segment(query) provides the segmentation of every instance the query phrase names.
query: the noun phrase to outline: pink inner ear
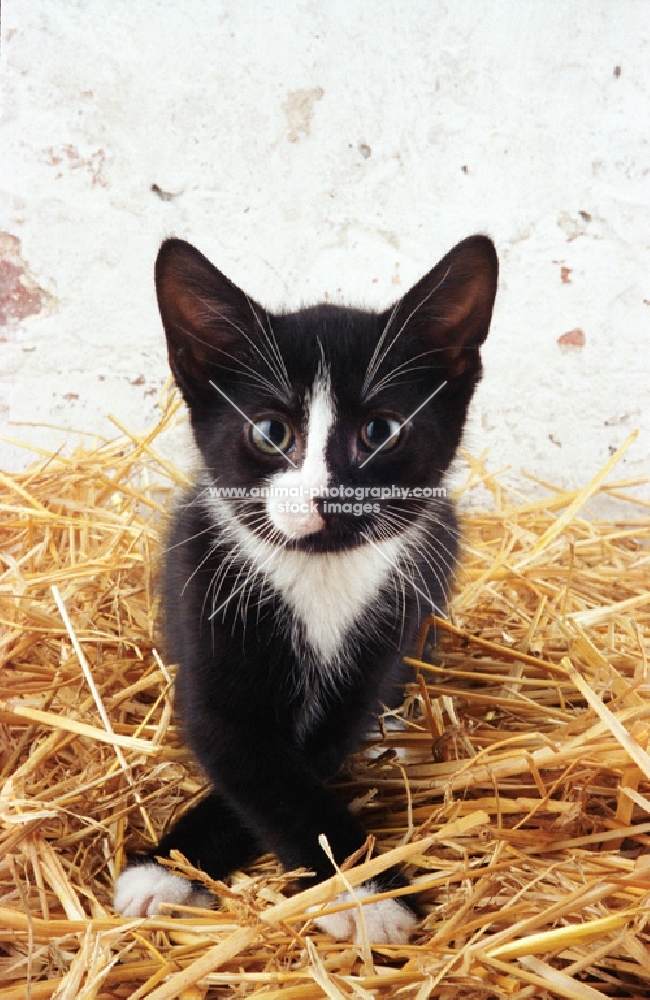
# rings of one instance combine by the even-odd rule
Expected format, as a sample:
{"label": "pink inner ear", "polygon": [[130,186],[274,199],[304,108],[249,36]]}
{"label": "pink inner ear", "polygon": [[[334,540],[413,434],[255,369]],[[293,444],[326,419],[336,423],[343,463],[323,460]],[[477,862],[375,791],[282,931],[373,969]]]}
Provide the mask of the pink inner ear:
{"label": "pink inner ear", "polygon": [[[486,337],[490,323],[496,290],[498,265],[493,245],[486,237],[471,237],[451,250],[439,264],[408,293],[405,302],[413,311],[414,319],[450,368],[450,376],[460,375],[470,367],[475,352]],[[421,314],[418,318],[417,303],[419,298],[423,304]]]}
{"label": "pink inner ear", "polygon": [[[469,321],[470,328],[474,325],[471,321],[477,311],[483,314],[487,308],[491,311],[492,305],[490,293],[488,287],[487,276],[479,272],[466,279],[462,292],[456,299],[445,302],[446,324],[450,327],[462,327]],[[440,289],[444,299],[444,284]]]}
{"label": "pink inner ear", "polygon": [[161,311],[165,325],[170,324],[188,332],[196,332],[200,325],[200,313],[198,300],[194,292],[189,290],[180,277],[172,273],[168,275],[159,287],[159,298]]}
{"label": "pink inner ear", "polygon": [[248,350],[247,330],[251,323],[252,304],[240,290],[192,246],[180,240],[171,239],[162,245],[156,264],[155,276],[159,307],[168,342],[170,365],[177,383],[186,397],[209,394],[209,378],[215,367]]}
{"label": "pink inner ear", "polygon": [[173,299],[173,304],[180,320],[193,329],[200,324],[201,315],[200,302],[196,292],[174,276],[171,276],[171,287],[169,291]]}

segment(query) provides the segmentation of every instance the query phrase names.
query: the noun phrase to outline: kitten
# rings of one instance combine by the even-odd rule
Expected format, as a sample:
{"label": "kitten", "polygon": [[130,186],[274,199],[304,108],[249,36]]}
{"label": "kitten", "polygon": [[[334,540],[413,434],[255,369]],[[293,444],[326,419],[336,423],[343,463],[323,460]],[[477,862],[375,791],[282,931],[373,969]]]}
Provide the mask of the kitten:
{"label": "kitten", "polygon": [[[156,287],[172,372],[187,404],[204,469],[176,516],[166,560],[164,614],[170,660],[179,664],[177,696],[188,742],[212,784],[212,792],[173,827],[147,857],[133,860],[117,880],[114,906],[128,917],[154,914],[161,902],[210,905],[206,890],[167,871],[153,859],[175,848],[217,880],[265,851],[274,852],[289,871],[303,866],[317,883],[334,872],[317,838],[324,833],[338,864],[362,847],[366,836],[360,823],[325,784],[354,749],[380,706],[399,706],[408,672],[403,662],[423,615],[444,606],[446,581],[454,563],[457,532],[453,509],[441,485],[460,441],[468,405],[481,373],[479,349],[489,330],[499,265],[490,239],[477,235],[460,243],[391,308],[379,313],[324,304],[271,316],[190,245],[175,238],[163,242],[156,264]],[[376,943],[406,941],[418,918],[410,895],[363,907],[370,939]],[[336,937],[357,939],[356,909],[319,917],[316,924]],[[361,896],[408,884],[400,870],[391,869],[358,890]]]}

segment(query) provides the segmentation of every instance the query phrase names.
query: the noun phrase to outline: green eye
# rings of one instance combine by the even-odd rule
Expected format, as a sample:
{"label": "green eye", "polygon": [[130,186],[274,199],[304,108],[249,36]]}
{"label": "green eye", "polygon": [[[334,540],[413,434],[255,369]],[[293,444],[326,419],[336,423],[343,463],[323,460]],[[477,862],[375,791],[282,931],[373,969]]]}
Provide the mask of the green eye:
{"label": "green eye", "polygon": [[294,444],[294,436],[293,431],[289,424],[279,419],[266,419],[255,423],[251,428],[251,440],[257,449],[267,454],[288,453]]}
{"label": "green eye", "polygon": [[385,417],[375,417],[362,426],[360,434],[362,443],[366,450],[374,451],[378,449],[389,450],[397,445],[401,437],[401,425],[396,419]]}

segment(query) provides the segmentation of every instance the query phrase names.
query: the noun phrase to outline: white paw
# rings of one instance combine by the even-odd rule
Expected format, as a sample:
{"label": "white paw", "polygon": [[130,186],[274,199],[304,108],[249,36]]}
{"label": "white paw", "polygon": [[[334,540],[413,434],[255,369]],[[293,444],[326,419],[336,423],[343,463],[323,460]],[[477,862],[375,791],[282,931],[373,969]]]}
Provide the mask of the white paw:
{"label": "white paw", "polygon": [[[402,944],[408,941],[418,922],[416,917],[410,909],[395,899],[388,899],[365,905],[362,908],[368,939],[371,944]],[[355,943],[359,943],[361,938],[359,911],[357,906],[348,909],[315,917],[314,922],[321,930],[338,940],[350,940]],[[371,895],[378,891],[371,882],[356,889],[354,894],[358,898]],[[336,903],[348,902],[351,898],[348,892],[337,897]]]}
{"label": "white paw", "polygon": [[214,899],[207,890],[199,889],[189,881],[171,873],[154,861],[127,867],[116,880],[114,896],[114,909],[126,917],[146,917],[158,914],[162,904],[210,907]]}

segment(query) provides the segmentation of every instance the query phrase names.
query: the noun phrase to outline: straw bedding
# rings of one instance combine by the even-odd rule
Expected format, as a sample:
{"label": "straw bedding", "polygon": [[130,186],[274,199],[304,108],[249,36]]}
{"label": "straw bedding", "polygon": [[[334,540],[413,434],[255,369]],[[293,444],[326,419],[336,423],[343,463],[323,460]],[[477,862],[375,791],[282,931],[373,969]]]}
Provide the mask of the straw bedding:
{"label": "straw bedding", "polygon": [[[626,484],[605,485],[618,454],[580,494],[553,490],[534,503],[512,497],[474,461],[466,490],[480,481],[494,496],[493,510],[465,516],[463,557],[448,620],[428,620],[421,633],[399,726],[386,718],[337,781],[340,793],[360,814],[385,855],[301,891],[299,873],[286,873],[268,856],[216,889],[220,906],[213,911],[188,910],[142,921],[117,918],[111,908],[111,884],[128,851],[150,845],[170,819],[203,793],[205,783],[183,747],[172,706],[173,665],[165,663],[157,648],[155,569],[170,495],[185,477],[158,454],[156,438],[180,418],[176,399],[169,396],[159,425],[143,438],[131,435],[65,456],[44,456],[26,473],[0,477],[2,524],[0,595],[0,996],[5,1000],[259,997],[304,1000],[312,998],[581,998],[650,996],[650,592],[650,521],[625,504]],[[337,943],[314,929],[307,912],[397,858],[404,859],[427,915],[410,945],[373,948]],[[600,489],[620,497],[621,519],[604,522],[585,518],[584,503]],[[175,870],[189,870],[180,856]]]}

